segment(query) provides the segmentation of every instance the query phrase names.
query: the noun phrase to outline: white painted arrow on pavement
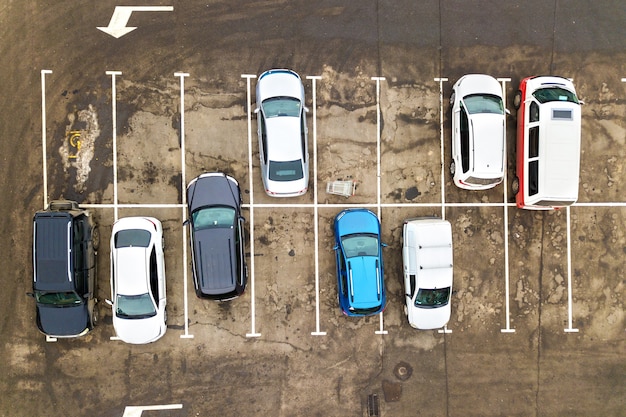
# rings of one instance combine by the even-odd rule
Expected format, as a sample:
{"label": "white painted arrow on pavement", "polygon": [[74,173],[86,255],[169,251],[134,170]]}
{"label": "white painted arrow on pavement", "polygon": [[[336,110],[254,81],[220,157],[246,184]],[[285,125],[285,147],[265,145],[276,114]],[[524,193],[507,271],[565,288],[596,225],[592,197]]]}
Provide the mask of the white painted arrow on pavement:
{"label": "white painted arrow on pavement", "polygon": [[107,27],[98,27],[96,28],[116,38],[119,38],[138,28],[136,27],[128,27],[126,26],[130,18],[132,13],[136,11],[147,12],[172,11],[174,10],[173,6],[116,6],[110,21]]}

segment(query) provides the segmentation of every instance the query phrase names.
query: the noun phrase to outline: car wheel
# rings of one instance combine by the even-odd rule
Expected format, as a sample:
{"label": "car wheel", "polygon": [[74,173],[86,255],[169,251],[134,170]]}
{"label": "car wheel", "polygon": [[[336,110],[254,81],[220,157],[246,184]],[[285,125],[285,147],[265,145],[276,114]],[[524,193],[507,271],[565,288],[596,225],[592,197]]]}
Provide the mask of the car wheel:
{"label": "car wheel", "polygon": [[516,176],[513,180],[511,185],[511,189],[514,195],[516,195],[519,191],[519,178]]}
{"label": "car wheel", "polygon": [[99,250],[100,239],[100,235],[99,228],[100,227],[96,226],[92,229],[91,237],[92,235],[92,246],[95,251]]}
{"label": "car wheel", "polygon": [[453,91],[450,97],[449,102],[450,107],[453,107],[455,99],[455,92]]}
{"label": "car wheel", "polygon": [[521,104],[521,91],[518,90],[515,95],[514,98],[513,103],[514,107],[516,110],[519,109],[519,108]]}
{"label": "car wheel", "polygon": [[454,176],[456,167],[455,168],[455,163],[453,160],[450,165],[450,172],[452,176]]}
{"label": "car wheel", "polygon": [[164,312],[164,322],[167,326],[167,317],[168,319],[167,309],[165,309]]}

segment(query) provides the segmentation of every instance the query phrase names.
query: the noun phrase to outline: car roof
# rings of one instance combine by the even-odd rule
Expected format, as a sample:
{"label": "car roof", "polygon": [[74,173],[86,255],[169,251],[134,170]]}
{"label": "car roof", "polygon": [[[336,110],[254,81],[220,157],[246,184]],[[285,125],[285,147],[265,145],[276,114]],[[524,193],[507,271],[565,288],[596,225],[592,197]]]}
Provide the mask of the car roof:
{"label": "car roof", "polygon": [[504,137],[505,133],[504,120],[504,116],[497,114],[481,113],[467,116],[471,120],[473,147],[473,172],[486,175],[502,174],[504,169]]}
{"label": "car roof", "polygon": [[291,161],[299,159],[303,159],[303,151],[300,133],[300,118],[296,117],[283,116],[279,116],[265,119],[267,134],[267,156],[269,160],[278,161]]}
{"label": "car roof", "polygon": [[34,285],[36,290],[47,291],[73,291],[72,279],[73,273],[73,263],[68,261],[68,257],[72,224],[71,214],[63,213],[52,213],[42,212],[36,214],[34,222],[35,234],[34,244],[35,256],[34,262],[36,270]]}
{"label": "car roof", "polygon": [[151,249],[153,245],[147,248],[143,247],[125,247],[116,249],[116,254],[114,258],[116,263],[117,293],[124,295],[139,295],[149,292],[149,258]]}
{"label": "car roof", "polygon": [[187,188],[187,200],[190,213],[201,207],[212,206],[227,206],[232,207],[238,210],[241,202],[240,197],[240,191],[238,183],[234,178],[223,173],[211,172],[213,173],[204,173],[190,181]]}
{"label": "car roof", "polygon": [[417,219],[406,222],[407,226],[405,233],[405,244],[411,251],[415,251],[415,265],[409,265],[409,272],[418,274],[417,284],[419,288],[442,288],[451,286],[453,279],[453,255],[451,225],[448,221],[440,219]]}
{"label": "car roof", "polygon": [[350,299],[350,305],[356,308],[370,308],[381,304],[384,290],[381,283],[380,278],[377,273],[377,266],[381,274],[382,272],[379,263],[378,257],[372,256],[358,256],[347,259],[347,269],[352,271],[353,299]]}
{"label": "car roof", "polygon": [[[569,102],[549,102],[540,105],[540,120],[548,121],[540,124],[539,138],[540,154],[545,156],[539,158],[540,178],[545,179],[539,186],[540,193],[548,199],[570,198],[578,195],[578,181],[580,169],[581,130],[580,113],[580,105]],[[572,120],[564,120],[552,119],[552,109],[562,110],[571,108],[572,114]],[[540,151],[543,146],[544,152]]]}
{"label": "car roof", "polygon": [[234,228],[210,228],[196,231],[194,234],[195,256],[196,267],[198,270],[199,287],[204,294],[215,295],[226,293],[231,291],[235,288],[237,279],[235,270],[236,249],[234,239]]}

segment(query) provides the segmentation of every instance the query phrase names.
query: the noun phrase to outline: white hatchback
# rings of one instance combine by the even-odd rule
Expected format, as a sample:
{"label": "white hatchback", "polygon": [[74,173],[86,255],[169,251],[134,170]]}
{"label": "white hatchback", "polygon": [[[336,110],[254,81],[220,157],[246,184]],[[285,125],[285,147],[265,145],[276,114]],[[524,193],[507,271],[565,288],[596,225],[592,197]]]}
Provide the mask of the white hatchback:
{"label": "white hatchback", "polygon": [[267,194],[274,197],[291,197],[305,194],[308,188],[309,173],[308,152],[308,131],[305,115],[308,110],[305,106],[304,89],[299,75],[293,71],[284,69],[273,69],[265,72],[259,76],[256,91],[258,128],[260,163],[262,180]]}
{"label": "white hatchback", "polygon": [[165,334],[167,317],[166,308],[166,288],[163,246],[163,232],[161,222],[153,217],[128,217],[119,219],[113,226],[110,244],[111,270],[111,300],[106,301],[113,307],[113,325],[118,338],[127,343],[136,344],[144,344],[156,341]]}
{"label": "white hatchback", "polygon": [[412,327],[419,329],[436,329],[445,326],[450,319],[451,311],[451,300],[453,277],[453,254],[451,225],[448,221],[437,218],[418,218],[406,220],[403,225],[403,263],[405,287],[405,312]]}
{"label": "white hatchback", "polygon": [[450,104],[452,108],[452,160],[450,169],[455,185],[463,189],[482,190],[491,188],[502,182],[504,177],[505,147],[505,115],[510,112],[503,107],[502,87],[496,79],[488,75],[480,74],[469,74],[460,78],[454,85],[450,100]]}

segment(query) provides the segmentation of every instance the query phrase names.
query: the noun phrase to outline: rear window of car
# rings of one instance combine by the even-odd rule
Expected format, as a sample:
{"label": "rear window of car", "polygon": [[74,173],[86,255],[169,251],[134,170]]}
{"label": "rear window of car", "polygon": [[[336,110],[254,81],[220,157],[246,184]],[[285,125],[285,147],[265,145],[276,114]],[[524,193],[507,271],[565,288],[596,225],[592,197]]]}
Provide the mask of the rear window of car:
{"label": "rear window of car", "polygon": [[292,161],[269,161],[269,179],[273,181],[292,181],[304,178],[302,163],[300,159]]}
{"label": "rear window of car", "polygon": [[129,229],[117,232],[114,238],[114,242],[115,248],[134,247],[148,247],[150,243],[151,238],[151,234],[147,231],[142,229]]}
{"label": "rear window of car", "polygon": [[536,90],[532,95],[542,104],[547,102],[560,101],[570,102],[578,104],[579,102],[575,94],[572,92],[566,89],[558,87],[547,87]]}

